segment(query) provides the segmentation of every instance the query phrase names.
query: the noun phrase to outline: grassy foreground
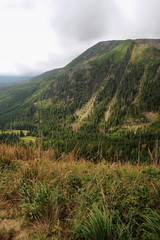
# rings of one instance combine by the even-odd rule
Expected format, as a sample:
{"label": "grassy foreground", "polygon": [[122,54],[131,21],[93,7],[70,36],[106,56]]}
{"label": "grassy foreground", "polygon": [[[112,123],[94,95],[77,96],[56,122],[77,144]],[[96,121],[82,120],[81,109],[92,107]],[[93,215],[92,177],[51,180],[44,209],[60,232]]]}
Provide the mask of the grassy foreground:
{"label": "grassy foreground", "polygon": [[0,145],[0,240],[30,240],[34,239],[41,240],[49,239],[56,240],[115,240],[160,240],[160,169],[154,166],[133,166],[129,164],[108,164],[105,160],[103,163],[95,164],[81,159],[77,159],[76,155],[72,152],[68,156],[64,155],[58,160],[54,160],[54,151],[50,150],[42,153],[39,160],[39,151],[31,148],[13,147],[4,145]]}

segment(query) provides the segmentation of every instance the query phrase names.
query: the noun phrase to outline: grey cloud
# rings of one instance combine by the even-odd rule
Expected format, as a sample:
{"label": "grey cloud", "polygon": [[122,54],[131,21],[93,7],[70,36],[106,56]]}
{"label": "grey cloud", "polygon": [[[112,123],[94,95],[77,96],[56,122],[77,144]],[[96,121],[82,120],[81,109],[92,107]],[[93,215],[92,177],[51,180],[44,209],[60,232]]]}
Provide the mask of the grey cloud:
{"label": "grey cloud", "polygon": [[[18,73],[18,75],[24,75],[33,76],[38,75],[42,72],[44,71],[42,69],[42,71],[39,69],[39,65],[38,68],[35,64],[35,66],[29,66],[28,64],[24,64],[19,62],[16,62],[15,65],[16,73]],[[10,73],[11,75],[14,73]]]}
{"label": "grey cloud", "polygon": [[71,56],[70,55],[66,53],[66,57],[64,56],[64,52],[61,54],[53,53],[51,52],[48,56],[48,60],[44,61],[39,61],[33,66],[29,66],[29,65],[18,62],[15,64],[15,68],[19,74],[20,75],[26,75],[33,76],[38,75],[46,71],[48,71],[57,68],[66,66],[64,65],[69,62]]}
{"label": "grey cloud", "polygon": [[[50,54],[48,62],[51,68],[65,65],[75,57],[88,48],[99,41],[113,39],[143,38],[147,37],[154,38],[160,38],[160,33],[159,29],[160,17],[159,11],[160,7],[160,0],[136,0],[133,4],[131,0],[126,13],[120,6],[125,4],[125,0],[124,0],[122,5],[118,0],[80,0],[52,0],[53,15],[51,21],[52,27],[57,36],[60,45],[62,49],[62,53],[58,55]],[[130,12],[133,17],[133,20],[130,16]]]}
{"label": "grey cloud", "polygon": [[[82,44],[82,42],[86,42],[90,43],[99,39],[103,40],[112,39],[116,38],[117,39],[149,37],[160,37],[160,30],[159,26],[160,20],[160,16],[159,12],[160,8],[160,0],[134,0],[134,2],[127,0],[122,0],[122,2],[118,0],[23,0],[15,1],[7,0],[13,7],[33,8],[37,6],[37,3],[41,3],[52,7],[51,25],[54,32],[57,36],[59,40],[63,47],[69,44]],[[134,19],[130,19],[130,15],[125,15],[125,12],[123,12],[123,6],[129,2],[131,3],[128,6],[128,12],[134,13]],[[134,6],[136,6],[135,12],[134,10]]]}
{"label": "grey cloud", "polygon": [[[160,8],[160,0],[134,0],[134,2],[127,0],[104,0],[21,0],[12,5],[25,8],[35,8],[39,2],[44,6],[50,6],[49,13],[51,12],[50,20],[51,30],[55,37],[58,43],[57,48],[60,49],[60,53],[56,48],[55,44],[48,55],[48,60],[44,61],[39,61],[33,66],[18,64],[15,66],[20,73],[32,73],[36,74],[53,69],[58,67],[62,67],[70,62],[70,61],[88,48],[95,44],[99,41],[112,39],[145,38],[160,38],[160,29],[159,25],[160,21],[160,16],[159,12]],[[126,7],[125,3],[130,3]]]}
{"label": "grey cloud", "polygon": [[62,0],[54,1],[53,9],[54,7],[56,12],[54,15],[52,20],[52,24],[58,35],[64,38],[74,39],[76,41],[86,41],[90,40],[97,39],[104,36],[109,31],[112,26],[112,21],[114,22],[119,14],[115,5],[114,1],[104,0],[96,1],[98,0],[83,0],[79,1],[75,0],[66,1]]}
{"label": "grey cloud", "polygon": [[160,1],[158,0],[141,0],[141,7],[137,9],[137,14],[135,20],[135,32],[137,28],[137,30],[140,36],[141,33],[144,37],[156,38],[160,38]]}

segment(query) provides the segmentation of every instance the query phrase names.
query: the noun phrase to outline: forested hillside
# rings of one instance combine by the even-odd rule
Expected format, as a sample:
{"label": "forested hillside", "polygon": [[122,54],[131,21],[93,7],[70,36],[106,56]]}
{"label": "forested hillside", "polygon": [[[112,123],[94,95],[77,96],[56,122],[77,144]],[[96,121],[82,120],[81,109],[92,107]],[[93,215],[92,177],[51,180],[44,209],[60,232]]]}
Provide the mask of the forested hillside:
{"label": "forested hillside", "polygon": [[21,82],[29,80],[33,78],[33,76],[14,76],[8,75],[10,76],[4,75],[0,75],[0,87],[3,86],[5,86],[13,84],[19,82]]}
{"label": "forested hillside", "polygon": [[63,152],[78,151],[81,156],[98,158],[107,157],[112,160],[119,159],[138,159],[141,144],[145,146],[142,152],[144,151],[144,159],[150,159],[155,147],[156,142],[159,137],[160,117],[159,119],[160,105],[160,40],[144,39],[139,40],[113,41],[100,42],[83,53],[62,69],[54,70],[43,74],[25,83],[21,83],[5,88],[0,88],[0,128],[23,129],[29,130],[31,135],[39,137],[44,148],[52,148],[56,149],[58,155]]}
{"label": "forested hillside", "polygon": [[141,40],[113,41],[100,42],[83,53],[63,68],[50,71],[28,81],[0,88],[0,225],[0,240],[96,240],[160,240],[160,168],[160,40]]}

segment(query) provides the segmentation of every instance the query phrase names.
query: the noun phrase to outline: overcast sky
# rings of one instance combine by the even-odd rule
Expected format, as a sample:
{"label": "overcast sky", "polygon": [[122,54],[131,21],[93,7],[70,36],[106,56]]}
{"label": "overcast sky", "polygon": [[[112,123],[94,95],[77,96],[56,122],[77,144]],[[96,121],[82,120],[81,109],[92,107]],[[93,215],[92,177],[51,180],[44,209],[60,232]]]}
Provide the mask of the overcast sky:
{"label": "overcast sky", "polygon": [[100,41],[115,39],[155,38],[160,38],[160,0],[0,0],[0,74],[12,75],[37,74],[41,73],[45,71],[64,66],[74,58],[88,48]]}

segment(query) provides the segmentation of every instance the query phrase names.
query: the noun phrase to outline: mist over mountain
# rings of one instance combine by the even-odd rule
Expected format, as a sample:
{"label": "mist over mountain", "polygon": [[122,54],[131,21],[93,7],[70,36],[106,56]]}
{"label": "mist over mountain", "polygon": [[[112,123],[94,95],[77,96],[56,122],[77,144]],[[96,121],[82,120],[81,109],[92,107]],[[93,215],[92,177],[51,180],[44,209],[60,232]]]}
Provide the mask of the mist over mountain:
{"label": "mist over mountain", "polygon": [[18,82],[20,82],[28,80],[33,78],[33,76],[14,76],[8,75],[10,76],[4,75],[0,75],[0,86],[4,86]]}

